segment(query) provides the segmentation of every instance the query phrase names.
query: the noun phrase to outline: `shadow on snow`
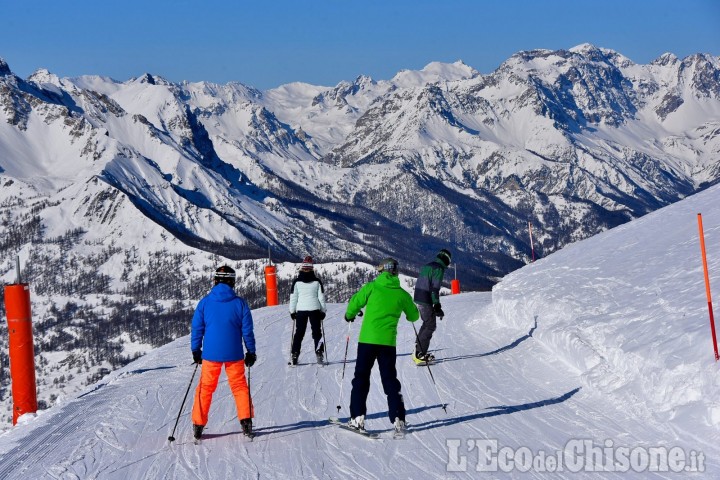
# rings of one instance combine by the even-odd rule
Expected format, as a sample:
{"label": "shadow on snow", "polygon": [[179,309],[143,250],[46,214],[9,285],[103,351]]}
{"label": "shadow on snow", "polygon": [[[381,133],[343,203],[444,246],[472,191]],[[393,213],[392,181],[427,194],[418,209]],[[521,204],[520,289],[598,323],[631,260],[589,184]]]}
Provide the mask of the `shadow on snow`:
{"label": "shadow on snow", "polygon": [[526,340],[530,339],[537,328],[537,315],[535,318],[535,323],[528,333],[517,339],[511,343],[495,350],[490,352],[476,354],[462,355],[437,359],[433,364],[437,364],[454,361],[485,357],[499,354],[512,349],[516,347]]}
{"label": "shadow on snow", "polygon": [[519,405],[508,405],[489,407],[485,410],[493,410],[488,412],[481,412],[450,418],[433,420],[417,424],[411,424],[410,429],[414,432],[426,430],[453,425],[474,420],[502,415],[506,415],[528,410],[539,408],[562,403],[574,396],[582,387],[578,387],[558,397],[548,399]]}
{"label": "shadow on snow", "polygon": [[[330,425],[327,418],[320,420],[307,420],[285,425],[281,425],[257,428],[253,431],[263,435],[296,431],[321,427]],[[441,404],[419,407],[407,410],[406,414],[411,415],[435,408],[442,408]],[[387,412],[378,412],[366,415],[366,419],[377,419],[387,417]],[[208,438],[212,438],[220,436],[228,435],[241,432],[230,432],[232,433],[214,434],[209,434],[205,436]],[[341,417],[340,422],[347,422],[350,417]]]}

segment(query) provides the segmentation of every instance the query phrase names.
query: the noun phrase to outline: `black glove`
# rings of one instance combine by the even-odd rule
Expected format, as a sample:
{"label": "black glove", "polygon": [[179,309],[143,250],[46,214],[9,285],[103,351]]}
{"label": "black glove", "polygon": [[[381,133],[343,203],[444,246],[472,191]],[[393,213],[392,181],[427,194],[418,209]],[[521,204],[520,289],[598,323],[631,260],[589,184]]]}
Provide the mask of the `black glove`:
{"label": "black glove", "polygon": [[245,354],[245,358],[244,362],[247,367],[252,367],[255,363],[257,359],[257,357],[255,353],[253,353],[249,352]]}
{"label": "black glove", "polygon": [[325,319],[326,317],[326,313],[321,311],[319,315],[319,318],[321,321]]}
{"label": "black glove", "polygon": [[433,309],[436,316],[441,317],[441,318],[444,317],[444,313],[443,311],[440,303],[437,303],[433,305]]}
{"label": "black glove", "polygon": [[194,363],[199,364],[203,363],[202,362],[202,352],[201,350],[197,350],[192,352],[193,358]]}
{"label": "black glove", "polygon": [[354,322],[355,318],[355,317],[348,318],[346,314],[344,318],[346,322]]}
{"label": "black glove", "polygon": [[296,318],[296,314],[297,313],[294,312],[290,313],[290,316],[292,320],[295,320]]}

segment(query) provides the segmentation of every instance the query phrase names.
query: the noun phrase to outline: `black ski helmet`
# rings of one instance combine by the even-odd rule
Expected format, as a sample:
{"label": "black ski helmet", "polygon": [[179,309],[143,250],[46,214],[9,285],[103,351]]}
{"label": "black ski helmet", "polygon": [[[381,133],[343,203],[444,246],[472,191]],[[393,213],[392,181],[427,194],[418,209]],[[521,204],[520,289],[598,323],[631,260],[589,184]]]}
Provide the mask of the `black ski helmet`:
{"label": "black ski helmet", "polygon": [[398,276],[398,261],[392,258],[388,257],[381,261],[377,268],[379,272],[387,272],[393,275]]}
{"label": "black ski helmet", "polygon": [[445,249],[441,249],[437,255],[437,258],[441,260],[444,263],[445,267],[449,266],[451,262],[451,254],[449,250]]}
{"label": "black ski helmet", "polygon": [[224,264],[215,271],[214,281],[216,285],[219,283],[223,283],[227,284],[231,287],[235,287],[235,281],[236,277],[235,270],[230,267]]}

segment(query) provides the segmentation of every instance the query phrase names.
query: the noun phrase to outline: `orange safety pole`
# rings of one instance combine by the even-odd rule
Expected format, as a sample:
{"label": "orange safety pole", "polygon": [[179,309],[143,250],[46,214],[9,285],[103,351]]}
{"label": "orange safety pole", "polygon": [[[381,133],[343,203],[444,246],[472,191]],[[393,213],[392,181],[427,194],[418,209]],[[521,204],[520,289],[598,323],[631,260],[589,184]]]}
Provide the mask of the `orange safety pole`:
{"label": "orange safety pole", "polygon": [[451,282],[451,294],[455,295],[460,293],[460,283],[458,279],[457,278],[457,264],[455,264],[454,267],[455,275],[454,273],[454,278]]}
{"label": "orange safety pole", "polygon": [[278,305],[277,279],[276,272],[276,267],[272,265],[265,266],[266,295],[267,297],[267,306],[274,306]]}
{"label": "orange safety pole", "polygon": [[714,348],[715,361],[720,360],[720,356],[718,352],[718,348],[716,334],[713,311],[709,278],[704,237],[702,221],[702,217],[700,213],[698,213],[698,224],[701,250],[704,272],[704,276],[709,313],[712,339]]}
{"label": "orange safety pole", "polygon": [[17,424],[17,419],[22,415],[28,413],[35,413],[37,409],[37,402],[33,339],[30,302],[29,285],[25,283],[20,283],[5,286],[4,290],[9,338],[9,348],[11,383],[13,403],[13,425]]}

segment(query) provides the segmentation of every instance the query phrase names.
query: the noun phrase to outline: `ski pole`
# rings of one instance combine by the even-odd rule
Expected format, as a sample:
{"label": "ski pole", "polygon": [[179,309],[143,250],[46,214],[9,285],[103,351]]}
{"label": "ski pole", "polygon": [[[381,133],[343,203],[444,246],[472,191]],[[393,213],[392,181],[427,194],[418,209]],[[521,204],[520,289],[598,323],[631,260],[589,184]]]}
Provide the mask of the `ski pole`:
{"label": "ski pole", "polygon": [[[442,400],[437,384],[435,381],[434,377],[430,368],[430,363],[426,361],[426,365],[432,381],[434,385],[439,399],[442,405],[442,407],[447,415],[446,404]],[[418,333],[413,322],[412,325],[416,337],[417,345],[421,345],[420,344]],[[424,356],[428,352],[422,352]]]}
{"label": "ski pole", "polygon": [[294,339],[295,332],[296,320],[297,319],[293,318],[293,325],[291,333],[290,352],[290,365],[292,362],[292,347]]}
{"label": "ski pole", "polygon": [[340,412],[343,395],[344,377],[346,365],[348,351],[350,336],[350,331],[352,322],[348,322],[348,330],[346,338],[346,345],[344,358],[343,363],[343,367],[341,379],[341,383],[340,398],[339,403],[337,406],[338,413]]}
{"label": "ski pole", "polygon": [[247,366],[247,379],[248,393],[249,413],[251,420],[253,416],[253,410],[251,394],[251,367]]}
{"label": "ski pole", "polygon": [[182,402],[180,408],[173,430],[171,434],[167,439],[171,442],[175,441],[174,434],[179,421],[179,419],[190,389],[199,365],[200,364],[196,362],[194,371]]}
{"label": "ski pole", "polygon": [[325,357],[325,365],[329,365],[329,361],[327,353],[327,340],[325,335],[324,324],[324,320],[325,319],[321,320],[321,326],[323,342],[323,348],[324,352],[323,353]]}

